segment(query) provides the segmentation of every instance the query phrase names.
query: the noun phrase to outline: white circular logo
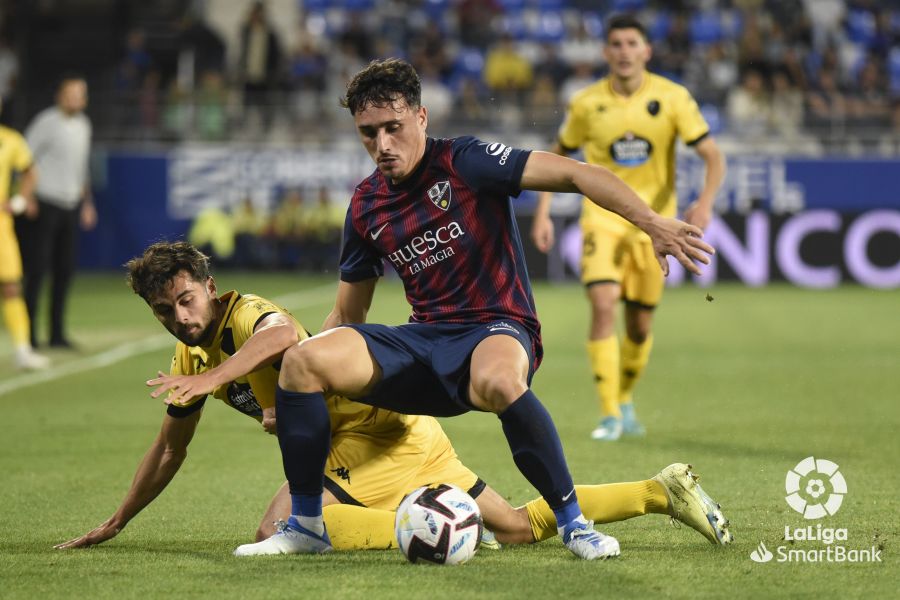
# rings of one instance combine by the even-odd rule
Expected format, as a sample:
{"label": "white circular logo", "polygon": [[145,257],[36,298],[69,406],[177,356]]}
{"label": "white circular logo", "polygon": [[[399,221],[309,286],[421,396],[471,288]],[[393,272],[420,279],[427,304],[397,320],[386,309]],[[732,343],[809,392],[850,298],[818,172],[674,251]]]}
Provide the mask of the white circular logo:
{"label": "white circular logo", "polygon": [[499,156],[503,152],[506,147],[503,143],[496,142],[492,143],[486,147],[486,151],[488,155],[495,156]]}
{"label": "white circular logo", "polygon": [[786,474],[785,487],[787,493],[786,500],[789,506],[807,519],[816,519],[835,514],[840,507],[847,490],[846,482],[835,462],[810,456],[801,461]]}

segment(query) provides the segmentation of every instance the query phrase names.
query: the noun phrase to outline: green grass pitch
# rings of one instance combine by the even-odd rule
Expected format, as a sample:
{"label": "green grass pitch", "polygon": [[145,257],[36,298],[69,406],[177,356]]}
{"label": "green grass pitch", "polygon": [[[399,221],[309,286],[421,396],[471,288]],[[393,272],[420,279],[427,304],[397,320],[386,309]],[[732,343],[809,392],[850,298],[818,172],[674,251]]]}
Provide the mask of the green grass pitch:
{"label": "green grass pitch", "polygon": [[[78,354],[52,354],[61,376],[43,381],[11,371],[8,349],[0,358],[0,598],[74,597],[385,598],[763,598],[896,597],[900,443],[900,302],[897,293],[848,287],[832,291],[721,286],[708,290],[686,287],[668,291],[656,318],[656,349],[635,398],[649,434],[643,439],[602,445],[587,439],[597,413],[583,345],[588,310],[578,285],[536,285],[535,294],[544,329],[546,357],[533,386],[556,420],[576,483],[642,480],[673,461],[693,462],[706,490],[721,503],[737,537],[733,547],[715,549],[689,528],[674,529],[664,517],[653,515],[602,527],[621,541],[622,557],[594,564],[575,560],[556,539],[537,545],[482,552],[461,568],[408,565],[398,551],[335,553],[328,556],[237,559],[230,552],[251,537],[266,504],[282,478],[277,442],[253,422],[216,402],[208,405],[184,467],[166,491],[115,539],[91,550],[55,551],[51,546],[89,530],[112,514],[125,493],[141,457],[158,430],[164,407],[149,397],[144,381],[169,365],[171,345],[145,305],[124,286],[121,275],[81,275],[70,306],[72,337],[82,345]],[[463,461],[517,505],[536,495],[513,465],[495,417],[471,414],[443,422]],[[785,528],[811,524],[848,530],[847,548],[881,547],[881,564],[754,563],[749,556],[759,543],[803,549],[825,548],[820,542],[783,542]],[[809,455],[838,462],[849,489],[838,513],[819,521],[806,521],[785,503],[785,472]],[[313,331],[321,324],[333,298],[334,278],[221,273],[218,286],[279,298]],[[381,282],[370,320],[397,323],[409,314],[398,282]]]}

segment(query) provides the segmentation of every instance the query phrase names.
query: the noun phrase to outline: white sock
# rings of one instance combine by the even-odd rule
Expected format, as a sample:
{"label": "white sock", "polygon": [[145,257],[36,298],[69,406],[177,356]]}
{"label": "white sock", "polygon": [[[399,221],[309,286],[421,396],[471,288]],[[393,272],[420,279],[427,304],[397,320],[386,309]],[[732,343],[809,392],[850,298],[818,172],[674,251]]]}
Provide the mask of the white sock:
{"label": "white sock", "polygon": [[294,515],[292,515],[301,526],[321,537],[325,531],[325,527],[323,518],[321,515],[313,517]]}
{"label": "white sock", "polygon": [[[590,522],[585,518],[583,514],[578,514],[580,515],[571,522],[585,526],[582,528],[587,528],[590,526]],[[560,537],[564,537],[565,527],[557,527],[558,534]]]}

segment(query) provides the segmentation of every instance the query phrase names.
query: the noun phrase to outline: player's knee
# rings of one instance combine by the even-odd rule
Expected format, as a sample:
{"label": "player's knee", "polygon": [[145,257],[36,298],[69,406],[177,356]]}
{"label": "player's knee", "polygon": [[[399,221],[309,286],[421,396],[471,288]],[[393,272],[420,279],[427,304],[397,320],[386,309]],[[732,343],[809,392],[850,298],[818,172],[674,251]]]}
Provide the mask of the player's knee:
{"label": "player's knee", "polygon": [[526,392],[527,386],[519,374],[513,369],[497,369],[478,377],[473,376],[472,386],[480,402],[478,408],[496,413],[502,412]]}

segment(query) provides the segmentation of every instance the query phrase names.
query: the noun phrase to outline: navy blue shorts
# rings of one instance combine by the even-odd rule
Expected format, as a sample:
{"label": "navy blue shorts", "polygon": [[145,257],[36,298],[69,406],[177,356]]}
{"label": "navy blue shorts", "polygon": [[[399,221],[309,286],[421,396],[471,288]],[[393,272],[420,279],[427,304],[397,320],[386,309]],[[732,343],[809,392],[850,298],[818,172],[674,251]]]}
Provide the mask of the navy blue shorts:
{"label": "navy blue shorts", "polygon": [[360,402],[406,414],[441,416],[455,416],[475,409],[468,400],[470,357],[476,346],[485,338],[495,335],[508,335],[518,340],[528,354],[529,364],[528,384],[533,376],[538,341],[533,339],[523,325],[512,319],[480,324],[433,324],[409,323],[398,326],[371,324],[343,325],[358,331],[365,339],[369,350],[382,369],[382,378],[368,396],[354,399]]}

